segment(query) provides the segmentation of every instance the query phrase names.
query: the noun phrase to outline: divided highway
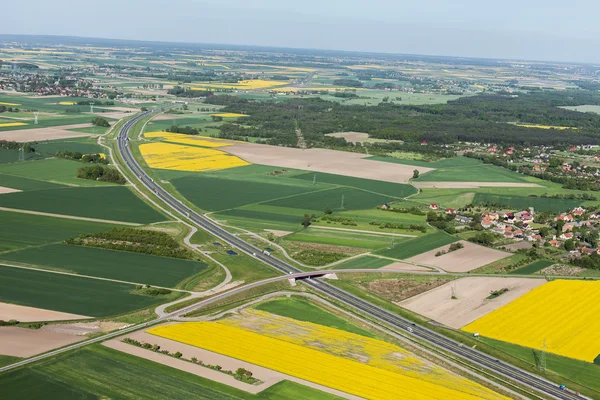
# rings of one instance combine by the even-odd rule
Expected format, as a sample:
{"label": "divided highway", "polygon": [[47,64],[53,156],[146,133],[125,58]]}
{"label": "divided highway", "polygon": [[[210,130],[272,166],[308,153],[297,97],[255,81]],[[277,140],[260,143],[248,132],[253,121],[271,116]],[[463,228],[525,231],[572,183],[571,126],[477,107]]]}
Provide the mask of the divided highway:
{"label": "divided highway", "polygon": [[[566,400],[579,399],[583,397],[561,389],[556,384],[516,367],[498,360],[486,354],[466,346],[422,326],[417,325],[389,311],[375,305],[321,280],[310,279],[305,281],[309,285],[316,290],[367,314],[386,325],[406,331],[406,333],[415,337],[468,362],[488,370],[540,393],[547,397]],[[303,271],[283,261],[265,254],[258,248],[238,238],[203,216],[190,209],[183,204],[150,178],[137,162],[133,156],[129,147],[128,133],[135,123],[156,111],[149,111],[141,114],[126,123],[121,129],[118,136],[118,150],[127,167],[145,187],[150,190],[173,210],[196,225],[247,254],[286,274],[302,273]],[[185,314],[189,310],[185,309],[176,313],[180,315]]]}

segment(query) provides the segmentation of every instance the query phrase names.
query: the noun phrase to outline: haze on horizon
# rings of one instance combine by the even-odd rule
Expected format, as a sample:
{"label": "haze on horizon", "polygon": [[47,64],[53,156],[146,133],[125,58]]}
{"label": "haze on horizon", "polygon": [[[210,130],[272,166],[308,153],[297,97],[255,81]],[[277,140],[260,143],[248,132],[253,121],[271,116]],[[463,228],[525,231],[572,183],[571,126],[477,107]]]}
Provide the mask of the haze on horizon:
{"label": "haze on horizon", "polygon": [[101,2],[83,2],[79,0],[22,0],[3,4],[0,8],[4,17],[0,30],[2,34],[59,35],[119,39],[269,46],[375,52],[575,62],[600,62],[600,55],[595,50],[600,44],[600,26],[596,20],[600,10],[600,3],[589,0],[575,0],[568,2],[553,0],[509,0],[491,5],[475,0],[423,0],[419,2],[400,0],[372,0],[368,2],[356,0],[305,0],[293,3],[279,0],[174,0],[167,2],[152,0],[105,0]]}

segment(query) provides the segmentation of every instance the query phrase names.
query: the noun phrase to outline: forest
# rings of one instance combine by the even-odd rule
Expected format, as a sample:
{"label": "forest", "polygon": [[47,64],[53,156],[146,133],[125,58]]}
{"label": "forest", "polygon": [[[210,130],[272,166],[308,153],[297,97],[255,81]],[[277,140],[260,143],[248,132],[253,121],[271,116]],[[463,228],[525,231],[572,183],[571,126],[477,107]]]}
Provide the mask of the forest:
{"label": "forest", "polygon": [[[409,142],[426,141],[439,144],[448,144],[456,141],[522,145],[596,144],[600,136],[600,115],[567,110],[559,107],[587,104],[600,105],[600,93],[586,90],[540,91],[528,93],[510,94],[483,94],[461,98],[444,104],[428,105],[402,105],[383,103],[373,107],[357,105],[345,105],[317,98],[309,99],[295,99],[283,102],[262,102],[225,95],[207,97],[207,103],[227,106],[221,111],[249,114],[244,120],[244,127],[227,124],[222,129],[225,136],[253,136],[267,139],[267,143],[292,146],[296,144],[295,129],[300,128],[308,144],[315,147],[324,141],[323,134],[348,131],[364,132],[375,138],[402,140]],[[542,129],[518,126],[517,123],[572,127],[572,129]]]}

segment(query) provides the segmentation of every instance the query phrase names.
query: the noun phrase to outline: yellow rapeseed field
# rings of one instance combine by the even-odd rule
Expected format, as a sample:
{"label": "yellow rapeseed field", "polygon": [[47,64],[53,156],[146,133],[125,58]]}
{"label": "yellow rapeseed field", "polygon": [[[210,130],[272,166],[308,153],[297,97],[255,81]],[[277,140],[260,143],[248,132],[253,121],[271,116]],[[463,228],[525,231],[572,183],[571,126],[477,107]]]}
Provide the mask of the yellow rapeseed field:
{"label": "yellow rapeseed field", "polygon": [[12,103],[8,102],[0,102],[0,105],[9,106],[20,106],[21,104]]}
{"label": "yellow rapeseed field", "polygon": [[78,103],[74,102],[66,102],[62,101],[64,102],[59,102],[56,104],[63,105],[74,105]]}
{"label": "yellow rapeseed field", "polygon": [[248,165],[249,163],[237,157],[228,154],[220,150],[166,143],[150,143],[140,145],[140,151],[148,165],[152,168],[197,172],[209,170],[224,169]]}
{"label": "yellow rapeseed field", "polygon": [[546,340],[547,351],[564,356],[591,362],[600,354],[600,286],[600,281],[575,281],[557,280],[545,284],[504,306],[467,325],[462,329],[468,332],[479,332],[480,335],[540,350]]}
{"label": "yellow rapeseed field", "polygon": [[264,80],[244,80],[234,84],[229,83],[215,84],[202,84],[202,86],[192,87],[192,90],[199,90],[222,89],[252,90],[263,89],[290,84],[286,81]]}
{"label": "yellow rapeseed field", "polygon": [[231,144],[224,142],[217,138],[207,138],[209,137],[191,135],[174,133],[166,132],[147,132],[143,134],[147,138],[160,138],[166,141],[175,143],[180,144],[184,144],[210,148],[230,146]]}
{"label": "yellow rapeseed field", "polygon": [[399,351],[389,362],[397,362],[401,365],[394,371],[322,351],[319,345],[313,348],[249,331],[223,322],[184,323],[153,328],[148,331],[152,334],[199,347],[332,388],[364,398],[385,400],[402,399],[504,399],[504,397],[466,379],[453,376],[440,369],[437,376],[437,383],[430,379],[421,379],[418,374],[411,376],[406,373],[406,365],[402,365],[402,358],[408,354],[403,349],[386,343],[314,324],[302,323],[305,328],[323,329],[325,334],[317,339],[337,338],[341,343],[355,338],[359,344],[364,340],[381,343],[381,346],[390,346]]}
{"label": "yellow rapeseed field", "polygon": [[0,128],[7,127],[11,127],[24,126],[28,125],[27,123],[17,122],[12,122],[10,123],[0,123]]}
{"label": "yellow rapeseed field", "polygon": [[248,116],[247,114],[233,113],[219,113],[217,114],[210,114],[213,116],[221,117],[226,118],[241,117]]}
{"label": "yellow rapeseed field", "polygon": [[574,127],[562,126],[551,126],[547,125],[527,124],[516,124],[516,126],[531,128],[546,129],[551,129],[564,130],[571,129],[575,130],[579,128]]}

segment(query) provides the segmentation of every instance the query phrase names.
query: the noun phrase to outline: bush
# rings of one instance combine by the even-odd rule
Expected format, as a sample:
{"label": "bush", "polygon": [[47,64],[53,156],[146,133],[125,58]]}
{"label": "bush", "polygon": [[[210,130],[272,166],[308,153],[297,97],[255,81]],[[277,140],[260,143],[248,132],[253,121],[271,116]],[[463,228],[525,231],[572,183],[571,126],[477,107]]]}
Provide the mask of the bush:
{"label": "bush", "polygon": [[105,167],[98,165],[93,166],[87,166],[79,168],[77,174],[78,178],[93,180],[97,180],[115,183],[120,184],[125,184],[126,180],[117,169],[109,167]]}
{"label": "bush", "polygon": [[110,123],[105,119],[101,117],[95,117],[91,122],[93,125],[103,127],[110,127]]}

